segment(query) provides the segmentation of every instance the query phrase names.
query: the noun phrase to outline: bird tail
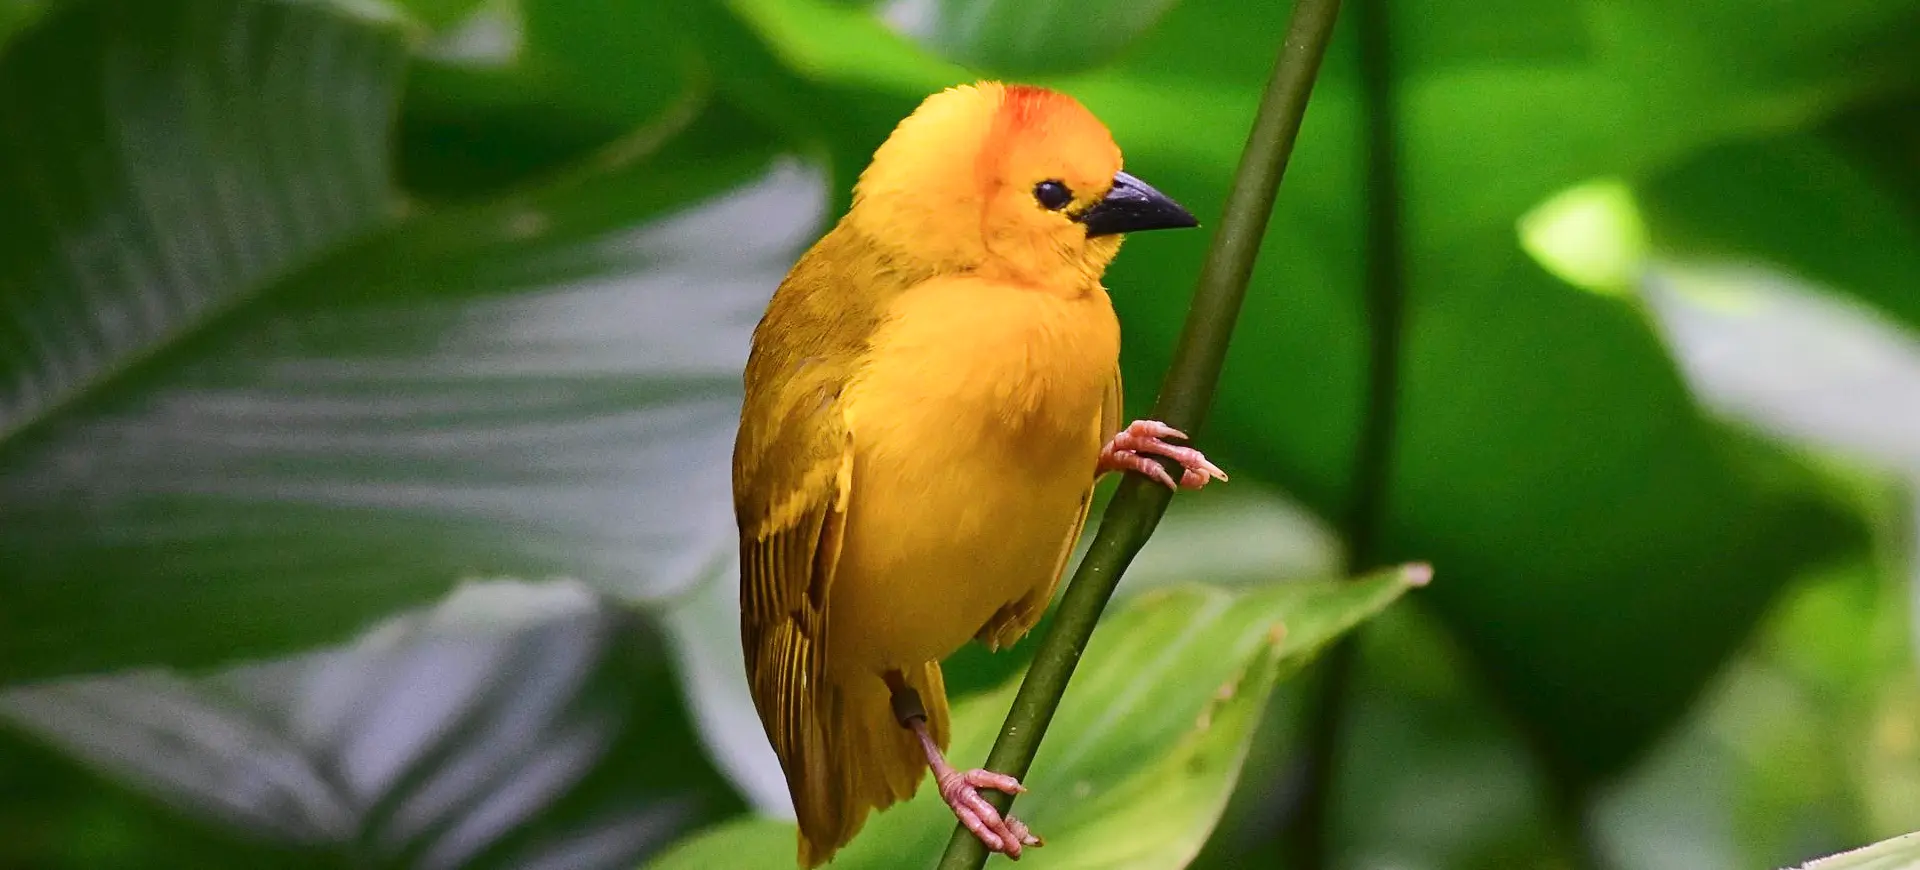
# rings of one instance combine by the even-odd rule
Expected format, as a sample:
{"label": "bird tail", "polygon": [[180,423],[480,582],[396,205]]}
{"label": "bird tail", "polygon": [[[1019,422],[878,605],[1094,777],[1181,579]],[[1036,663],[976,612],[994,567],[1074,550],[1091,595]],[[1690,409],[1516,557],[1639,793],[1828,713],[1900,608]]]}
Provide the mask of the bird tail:
{"label": "bird tail", "polygon": [[[928,769],[925,755],[913,731],[901,726],[893,712],[889,690],[879,679],[863,679],[854,684],[835,683],[828,686],[816,736],[820,763],[794,766],[806,775],[790,779],[799,825],[799,866],[810,869],[826,862],[858,832],[870,813],[911,797]],[[949,712],[940,664],[931,661],[907,676],[907,683],[921,695],[931,733],[943,752],[949,743]]]}

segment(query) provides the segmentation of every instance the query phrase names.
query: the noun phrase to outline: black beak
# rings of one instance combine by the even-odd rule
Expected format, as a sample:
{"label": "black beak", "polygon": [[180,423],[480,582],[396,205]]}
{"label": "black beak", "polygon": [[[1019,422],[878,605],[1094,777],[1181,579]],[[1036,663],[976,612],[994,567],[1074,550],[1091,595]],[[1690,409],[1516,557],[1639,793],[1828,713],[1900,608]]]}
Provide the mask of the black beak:
{"label": "black beak", "polygon": [[1085,225],[1088,237],[1149,230],[1196,227],[1199,223],[1188,211],[1146,183],[1123,171],[1116,173],[1112,187],[1104,199],[1083,213],[1078,219]]}

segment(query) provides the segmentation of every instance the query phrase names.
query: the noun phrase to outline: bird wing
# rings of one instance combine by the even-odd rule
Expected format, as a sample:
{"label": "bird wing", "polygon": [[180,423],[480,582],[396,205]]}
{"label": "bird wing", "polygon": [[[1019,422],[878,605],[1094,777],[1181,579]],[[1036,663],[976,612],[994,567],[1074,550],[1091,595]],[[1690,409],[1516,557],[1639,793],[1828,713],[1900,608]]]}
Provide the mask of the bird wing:
{"label": "bird wing", "polygon": [[[1097,476],[1094,469],[1089,469],[1088,487],[1082,497],[1077,514],[1061,544],[1050,582],[1002,608],[976,633],[976,639],[995,651],[1017,641],[1028,633],[1040,619],[1049,604],[1084,528],[1090,509]],[[1104,396],[1095,434],[1102,447],[1121,427],[1123,389],[1120,370],[1116,365]]]}
{"label": "bird wing", "polygon": [[[835,803],[825,795],[840,778],[821,728],[830,726],[824,706],[827,679],[823,672],[828,632],[826,602],[841,548],[852,463],[844,426],[825,421],[817,430],[821,455],[805,468],[794,468],[796,484],[760,524],[742,530],[742,633],[750,688],[769,740],[781,760],[797,810],[803,814],[822,811]],[[842,827],[837,818],[803,819],[809,831]],[[835,443],[837,456],[824,456]]]}
{"label": "bird wing", "polygon": [[837,832],[848,825],[835,808],[841,773],[833,770],[830,698],[823,669],[830,632],[826,605],[842,546],[853,466],[852,438],[840,396],[856,370],[877,317],[871,294],[854,293],[846,266],[848,246],[832,234],[799,262],[774,296],[756,333],[746,372],[742,422],[733,457],[735,512],[739,527],[741,563],[741,630],[749,686],[768,737],[780,758],[805,830]]}

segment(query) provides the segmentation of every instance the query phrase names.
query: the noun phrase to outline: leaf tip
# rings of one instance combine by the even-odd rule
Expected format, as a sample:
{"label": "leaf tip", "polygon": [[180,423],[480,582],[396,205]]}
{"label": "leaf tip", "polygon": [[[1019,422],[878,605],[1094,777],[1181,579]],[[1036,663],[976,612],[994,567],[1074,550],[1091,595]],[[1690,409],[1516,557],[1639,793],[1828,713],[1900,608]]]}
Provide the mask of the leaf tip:
{"label": "leaf tip", "polygon": [[1404,564],[1401,569],[1401,579],[1409,587],[1425,587],[1431,582],[1433,574],[1432,566],[1428,563],[1422,562]]}

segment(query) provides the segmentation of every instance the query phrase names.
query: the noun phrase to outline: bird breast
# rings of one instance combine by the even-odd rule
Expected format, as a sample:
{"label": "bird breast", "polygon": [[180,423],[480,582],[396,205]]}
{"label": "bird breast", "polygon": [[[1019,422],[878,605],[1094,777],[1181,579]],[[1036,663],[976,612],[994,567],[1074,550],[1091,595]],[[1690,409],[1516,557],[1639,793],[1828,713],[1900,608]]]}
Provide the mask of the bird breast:
{"label": "bird breast", "polygon": [[897,296],[873,338],[850,397],[855,440],[883,449],[903,447],[922,453],[942,445],[984,458],[983,452],[1019,454],[990,457],[1046,462],[1091,449],[1097,452],[1098,444],[1087,447],[1089,421],[1097,420],[1118,359],[1119,327],[1106,293],[1096,284],[1077,294],[1050,293],[1023,286],[966,278],[929,281]]}
{"label": "bird breast", "polygon": [[1101,407],[1113,374],[1118,352],[1118,326],[1104,291],[1067,297],[973,280],[958,280],[906,292],[892,307],[886,323],[874,334],[865,365],[848,389],[847,414],[855,452],[845,550],[831,591],[837,666],[864,669],[910,665],[948,655],[1004,606],[1053,582],[1063,547],[1077,524],[1081,499],[1092,485],[1103,434]]}

